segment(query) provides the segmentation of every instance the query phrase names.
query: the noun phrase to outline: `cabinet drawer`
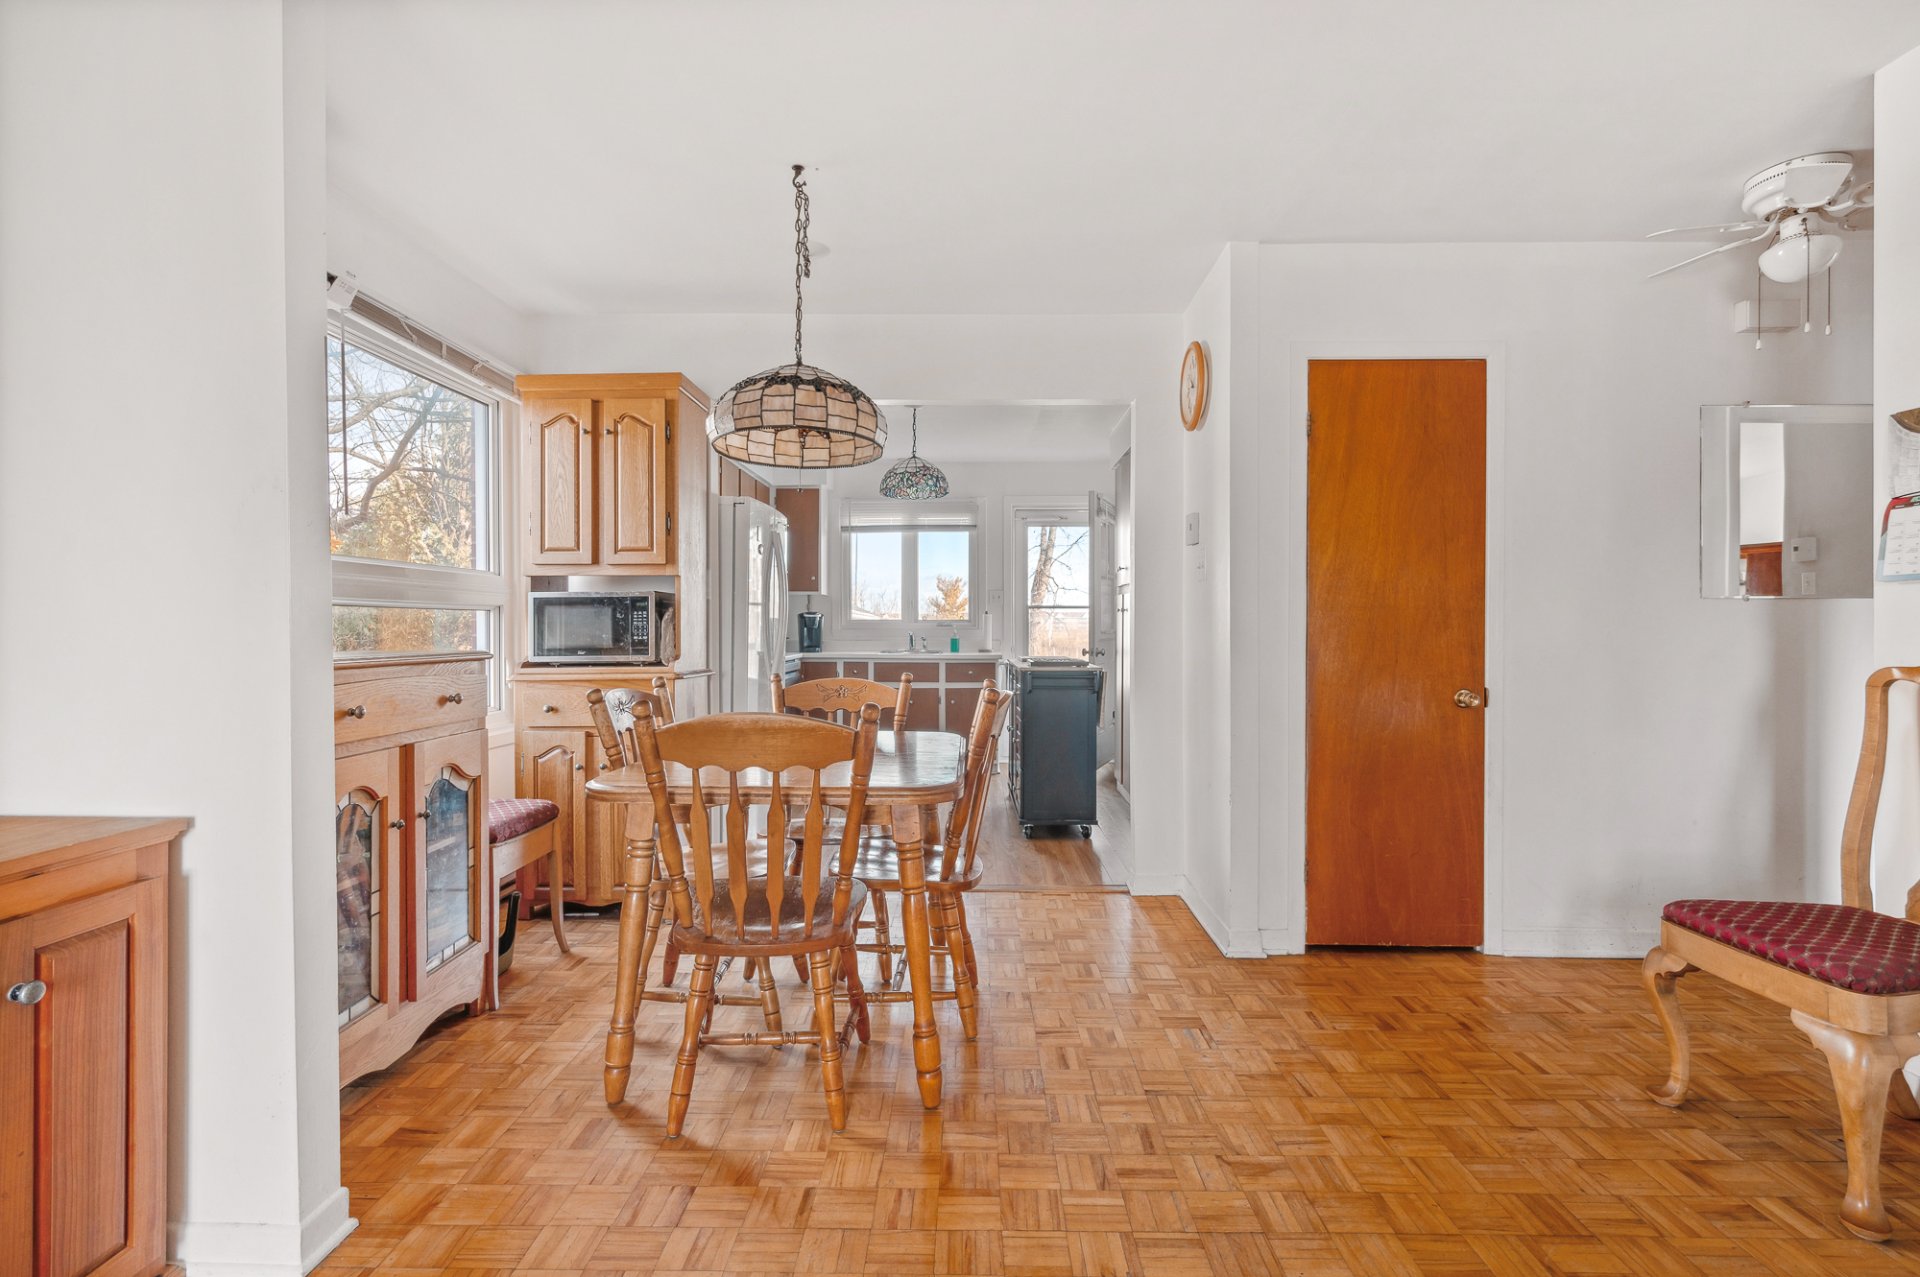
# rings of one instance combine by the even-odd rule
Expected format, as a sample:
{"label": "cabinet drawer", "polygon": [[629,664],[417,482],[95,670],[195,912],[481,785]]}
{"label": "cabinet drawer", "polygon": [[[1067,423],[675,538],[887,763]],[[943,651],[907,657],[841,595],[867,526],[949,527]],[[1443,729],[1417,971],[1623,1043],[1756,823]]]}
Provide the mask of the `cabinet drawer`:
{"label": "cabinet drawer", "polygon": [[881,662],[874,662],[872,678],[876,681],[897,685],[903,676],[911,675],[917,688],[939,683],[939,665],[931,662]]}
{"label": "cabinet drawer", "polygon": [[347,666],[336,672],[334,691],[334,721],[336,745],[422,731],[450,731],[485,718],[489,708],[485,661],[466,661],[383,667],[377,670],[356,671]]}
{"label": "cabinet drawer", "polygon": [[959,662],[949,661],[944,663],[944,682],[948,685],[973,685],[981,683],[990,678],[998,679],[998,663],[994,661],[970,662]]}
{"label": "cabinet drawer", "polygon": [[799,665],[799,674],[801,681],[809,681],[840,676],[840,664],[836,661],[816,659],[811,660],[803,659]]}
{"label": "cabinet drawer", "polygon": [[522,728],[591,728],[593,724],[587,697],[591,690],[599,688],[604,692],[618,687],[650,692],[658,672],[650,671],[638,676],[608,677],[574,683],[541,682],[521,684],[515,688],[515,725]]}

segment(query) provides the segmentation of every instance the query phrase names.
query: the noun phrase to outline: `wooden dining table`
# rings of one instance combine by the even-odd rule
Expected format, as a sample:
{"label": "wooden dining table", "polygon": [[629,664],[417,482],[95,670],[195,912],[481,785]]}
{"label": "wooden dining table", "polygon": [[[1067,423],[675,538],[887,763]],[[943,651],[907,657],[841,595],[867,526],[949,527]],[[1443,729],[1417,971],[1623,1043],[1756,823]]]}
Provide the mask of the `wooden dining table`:
{"label": "wooden dining table", "polygon": [[[926,1109],[938,1108],[942,1096],[941,1057],[931,982],[931,939],[925,882],[924,846],[939,842],[939,805],[957,799],[962,789],[965,739],[945,731],[881,731],[878,735],[863,824],[890,823],[899,854],[904,938],[913,1012],[912,1042],[919,1088]],[[625,806],[625,869],[613,1005],[606,1045],[604,1084],[607,1103],[617,1104],[625,1097],[634,1049],[634,1022],[646,976],[641,958],[644,921],[656,855],[656,826],[652,799],[642,766],[630,765],[598,775],[586,784],[588,800]],[[821,773],[822,792],[828,806],[845,806],[849,799],[851,763],[841,763]],[[665,776],[673,803],[693,802],[695,790],[690,768],[668,763]],[[770,772],[739,772],[741,798],[749,802],[766,802],[772,789]],[[811,783],[811,774],[795,771],[781,776],[782,789],[802,793]],[[724,773],[703,773],[724,793]]]}

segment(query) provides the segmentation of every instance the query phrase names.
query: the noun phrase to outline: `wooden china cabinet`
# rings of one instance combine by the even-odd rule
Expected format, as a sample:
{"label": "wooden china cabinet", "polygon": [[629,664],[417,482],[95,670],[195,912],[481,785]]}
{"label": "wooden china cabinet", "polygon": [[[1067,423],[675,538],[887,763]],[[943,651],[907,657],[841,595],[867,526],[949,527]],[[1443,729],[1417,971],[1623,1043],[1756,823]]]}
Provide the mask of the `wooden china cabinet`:
{"label": "wooden china cabinet", "polygon": [[340,661],[335,672],[336,776],[336,875],[339,913],[338,996],[342,1085],[395,1062],[434,1021],[458,1006],[477,1012],[483,1007],[495,931],[486,809],[488,653],[465,653]]}

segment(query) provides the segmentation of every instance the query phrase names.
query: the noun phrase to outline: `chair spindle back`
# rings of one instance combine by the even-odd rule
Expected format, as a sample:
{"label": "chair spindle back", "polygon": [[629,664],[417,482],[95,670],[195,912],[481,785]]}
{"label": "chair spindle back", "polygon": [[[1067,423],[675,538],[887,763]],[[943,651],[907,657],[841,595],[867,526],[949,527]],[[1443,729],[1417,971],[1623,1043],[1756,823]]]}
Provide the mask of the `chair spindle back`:
{"label": "chair spindle back", "polygon": [[[1891,688],[1897,683],[1920,685],[1920,667],[1886,667],[1871,673],[1866,682],[1866,708],[1862,745],[1845,821],[1842,849],[1842,901],[1844,905],[1873,910],[1872,859],[1875,828],[1887,764]],[[1908,888],[1904,909],[1905,918],[1920,922],[1920,880]]]}
{"label": "chair spindle back", "polygon": [[[686,807],[687,842],[672,819],[658,821],[659,843],[676,923],[706,935],[730,915],[734,937],[776,942],[813,935],[822,885],[829,811],[823,796],[824,773],[847,763],[848,810],[865,810],[874,756],[878,711],[871,703],[860,709],[856,728],[780,714],[723,714],[657,727],[650,705],[643,702],[635,710],[636,748],[658,813],[673,810],[664,768],[675,763],[693,773],[692,800]],[[789,875],[787,856],[766,855],[764,880],[751,879],[753,809],[765,808],[767,829],[786,830],[795,806],[801,806],[804,831],[797,871]],[[844,822],[832,869],[831,924],[845,922],[861,830],[857,822]],[[756,891],[765,899],[764,916],[755,906]]]}
{"label": "chair spindle back", "polygon": [[636,707],[646,704],[657,725],[668,725],[674,721],[673,708],[667,693],[667,680],[655,677],[651,691],[622,687],[604,690],[595,687],[588,692],[588,708],[609,767],[624,767],[637,760]]}
{"label": "chair spindle back", "polygon": [[882,708],[881,728],[903,731],[907,725],[913,680],[911,674],[904,674],[898,687],[861,678],[822,678],[785,686],[778,672],[772,676],[772,704],[775,713],[797,711],[815,717],[850,725],[858,716],[861,706],[872,703]]}
{"label": "chair spindle back", "polygon": [[984,682],[969,730],[961,794],[952,807],[938,871],[942,880],[972,874],[987,796],[1000,737],[1011,707],[1011,695],[997,690],[992,680]]}

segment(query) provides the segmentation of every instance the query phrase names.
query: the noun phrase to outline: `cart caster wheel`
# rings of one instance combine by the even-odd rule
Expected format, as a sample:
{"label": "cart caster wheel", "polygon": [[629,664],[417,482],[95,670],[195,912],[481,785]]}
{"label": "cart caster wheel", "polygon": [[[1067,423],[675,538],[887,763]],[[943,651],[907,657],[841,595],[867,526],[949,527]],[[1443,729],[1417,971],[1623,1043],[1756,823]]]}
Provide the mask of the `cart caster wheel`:
{"label": "cart caster wheel", "polygon": [[1087,824],[1080,824],[1079,829],[1081,838],[1088,839],[1091,837],[1091,826]]}
{"label": "cart caster wheel", "polygon": [[1033,838],[1034,826],[1030,824],[1022,824],[1022,831],[1023,837],[1029,839]]}

